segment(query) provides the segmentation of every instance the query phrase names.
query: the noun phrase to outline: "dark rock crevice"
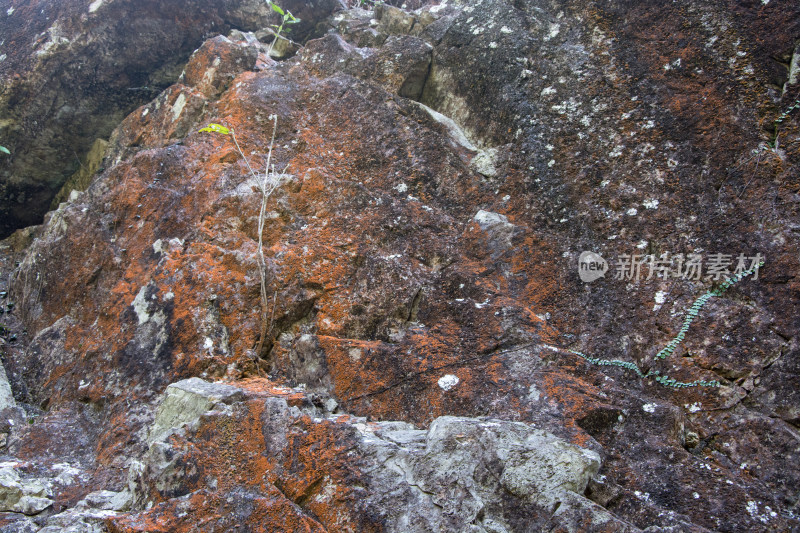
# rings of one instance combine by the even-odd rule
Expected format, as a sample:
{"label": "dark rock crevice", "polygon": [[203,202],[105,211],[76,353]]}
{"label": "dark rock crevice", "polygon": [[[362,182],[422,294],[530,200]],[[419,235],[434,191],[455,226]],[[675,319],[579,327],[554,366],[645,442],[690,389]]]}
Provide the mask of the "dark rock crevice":
{"label": "dark rock crevice", "polygon": [[[51,202],[69,176],[74,174],[96,139],[107,139],[126,115],[176,81],[191,53],[210,35],[228,32],[232,27],[251,32],[264,27],[276,16],[264,1],[248,0],[192,0],[176,10],[173,1],[153,0],[132,3],[119,1],[62,3],[56,0],[40,0],[25,6],[16,6],[0,16],[0,35],[4,36],[0,51],[5,59],[0,62],[0,143],[13,153],[0,158],[0,239],[19,228],[40,223]],[[333,0],[321,0],[314,2],[290,1],[285,5],[304,21],[295,27],[293,36],[304,40],[314,35],[316,23],[341,6]]]}

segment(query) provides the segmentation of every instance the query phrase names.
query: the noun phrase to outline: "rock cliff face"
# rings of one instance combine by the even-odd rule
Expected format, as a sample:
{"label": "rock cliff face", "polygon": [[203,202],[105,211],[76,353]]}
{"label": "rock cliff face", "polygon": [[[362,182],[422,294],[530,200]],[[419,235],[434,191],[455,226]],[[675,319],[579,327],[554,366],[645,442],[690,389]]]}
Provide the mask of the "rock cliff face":
{"label": "rock cliff face", "polygon": [[[4,462],[0,467],[0,524],[9,531],[546,531],[763,531],[800,529],[800,398],[798,208],[800,197],[800,7],[786,2],[551,2],[535,0],[426,4],[411,12],[384,4],[365,9],[310,1],[284,4],[305,22],[297,30],[298,51],[269,55],[269,34],[264,3],[197,2],[178,15],[164,6],[111,1],[74,3],[40,21],[34,2],[14,2],[2,23],[18,29],[0,45],[6,119],[0,143],[13,149],[2,181],[7,191],[55,189],[72,170],[72,145],[104,151],[86,191],[75,190],[38,225],[1,242],[2,361],[14,396],[0,393]],[[159,94],[119,102],[128,81],[99,96],[78,64],[110,76],[140,74]],[[86,102],[74,138],[54,133],[78,119],[39,104],[55,97]],[[38,204],[3,202],[6,230],[45,208],[52,195],[41,194]],[[170,29],[182,46],[169,47],[121,24],[132,19]],[[24,47],[45,28],[63,28],[63,43],[40,54]],[[260,217],[264,168],[269,161],[272,192]],[[587,282],[586,250],[606,276]],[[724,277],[753,269],[764,264],[723,292]],[[198,131],[211,122],[233,129],[234,135]],[[27,26],[8,21],[23,11]]]}
{"label": "rock cliff face", "polygon": [[[176,79],[188,57],[207,37],[228,32],[232,27],[253,31],[267,25],[271,11],[263,0],[193,0],[178,4],[165,0],[147,0],[136,2],[105,0],[66,2],[58,0],[10,0],[4,3],[0,17],[0,76],[3,88],[0,98],[0,144],[10,149],[13,154],[0,160],[0,238],[18,228],[40,223],[52,200],[69,177],[86,165],[85,159],[96,139],[106,139],[125,116],[138,106],[151,100]],[[339,4],[334,0],[283,3],[308,21],[329,15]],[[293,34],[301,41],[313,35],[314,27],[307,21],[293,27]]]}

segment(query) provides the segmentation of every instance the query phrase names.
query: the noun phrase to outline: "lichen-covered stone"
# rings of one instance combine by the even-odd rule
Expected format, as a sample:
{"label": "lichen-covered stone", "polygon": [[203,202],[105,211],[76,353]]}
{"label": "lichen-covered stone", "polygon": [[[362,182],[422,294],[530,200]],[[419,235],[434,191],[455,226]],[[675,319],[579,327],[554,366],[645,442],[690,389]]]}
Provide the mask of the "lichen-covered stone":
{"label": "lichen-covered stone", "polygon": [[[231,32],[194,53],[182,82],[168,87],[126,117],[112,135],[105,162],[85,193],[72,195],[40,226],[0,249],[2,277],[15,306],[3,316],[18,338],[2,345],[4,364],[17,401],[33,422],[10,430],[8,450],[27,477],[55,479],[54,465],[68,459],[77,474],[55,486],[53,508],[69,509],[98,489],[123,492],[130,480],[135,510],[107,520],[113,531],[193,531],[199,519],[211,530],[228,531],[238,522],[266,524],[277,530],[408,530],[410,502],[429,527],[522,531],[532,523],[544,530],[791,530],[797,527],[797,427],[798,235],[798,86],[791,81],[797,46],[791,28],[800,7],[787,1],[724,6],[709,1],[614,3],[485,0],[401,10],[355,11],[331,16],[318,28],[335,32],[307,43],[291,60],[273,62],[251,34]],[[667,278],[616,279],[613,271],[622,254],[663,254],[762,254],[762,270],[708,301],[671,358],[655,359],[660,348],[678,335],[688,306],[722,280]],[[216,404],[204,392],[184,391],[149,442],[160,398],[169,385],[192,377],[248,391]],[[591,284],[581,283],[576,262],[584,250],[605,258],[612,270]],[[278,181],[260,221],[261,173],[269,153]],[[684,381],[720,381],[721,387],[662,387],[649,371]],[[234,136],[197,131],[211,122],[233,129]],[[319,6],[316,2],[292,2],[293,14]],[[511,432],[502,438],[491,430],[490,420]],[[449,478],[436,464],[457,466]],[[564,491],[546,484],[548,470]],[[471,472],[467,456],[483,458]],[[567,469],[552,468],[560,453]]]}
{"label": "lichen-covered stone", "polygon": [[197,421],[200,416],[217,404],[225,404],[233,402],[241,397],[241,391],[228,385],[216,383],[210,383],[198,378],[191,378],[171,385],[166,389],[164,401],[159,405],[153,425],[150,430],[147,441],[150,445],[155,442],[164,440],[172,430]]}
{"label": "lichen-covered stone", "polygon": [[54,501],[47,497],[48,490],[44,483],[36,479],[22,479],[13,467],[5,466],[0,469],[0,511],[8,511],[20,513],[27,515],[36,515],[51,505]]}
{"label": "lichen-covered stone", "polygon": [[[289,394],[262,378],[226,387],[239,392],[223,409],[210,407],[190,426],[175,427],[171,438],[152,443],[142,462],[132,467],[131,488],[139,497],[133,514],[108,519],[112,531],[138,531],[150,528],[191,528],[191,518],[173,516],[175,500],[212,502],[228,493],[251,502],[246,508],[236,506],[233,517],[215,517],[209,527],[217,531],[232,520],[248,527],[275,527],[282,522],[253,512],[255,502],[283,500],[282,506],[292,508],[298,519],[329,530],[448,531],[517,531],[522,524],[545,524],[555,510],[621,526],[626,525],[581,495],[601,464],[598,455],[523,423],[489,419],[440,417],[425,431],[403,422],[368,422],[363,418],[334,415],[321,418],[319,409],[310,405],[290,407]],[[304,435],[317,435],[324,431],[325,448],[310,443]],[[166,403],[176,403],[170,386],[158,412],[164,413]],[[192,380],[192,389],[201,388],[201,380]],[[164,422],[158,416],[155,424],[160,427]]]}

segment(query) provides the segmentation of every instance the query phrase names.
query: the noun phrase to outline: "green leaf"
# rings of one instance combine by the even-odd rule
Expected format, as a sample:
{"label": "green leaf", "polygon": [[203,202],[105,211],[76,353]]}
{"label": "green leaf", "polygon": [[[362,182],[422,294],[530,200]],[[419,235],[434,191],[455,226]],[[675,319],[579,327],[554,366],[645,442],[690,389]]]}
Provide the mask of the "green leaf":
{"label": "green leaf", "polygon": [[285,16],[285,12],[284,11],[281,7],[276,4],[272,2],[270,2],[270,4],[273,10],[277,12],[282,16]]}
{"label": "green leaf", "polygon": [[0,146],[0,152],[10,155],[11,153],[6,147],[2,146]]}
{"label": "green leaf", "polygon": [[214,123],[210,123],[207,127],[200,129],[199,132],[209,132],[220,133],[226,135],[230,134],[230,130],[222,125]]}

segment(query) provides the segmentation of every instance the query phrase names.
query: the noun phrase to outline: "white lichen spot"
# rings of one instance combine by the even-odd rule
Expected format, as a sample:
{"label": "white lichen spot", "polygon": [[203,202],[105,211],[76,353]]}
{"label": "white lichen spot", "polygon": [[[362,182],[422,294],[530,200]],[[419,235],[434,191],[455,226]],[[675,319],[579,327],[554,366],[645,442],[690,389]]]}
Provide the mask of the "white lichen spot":
{"label": "white lichen spot", "polygon": [[397,185],[393,188],[396,190],[400,193],[402,193],[406,192],[408,188],[406,184],[405,183],[401,183]]}
{"label": "white lichen spot", "polygon": [[608,108],[608,104],[606,102],[598,101],[595,99],[592,104],[592,111],[596,113],[598,113],[604,111]]}
{"label": "white lichen spot", "polygon": [[360,361],[362,356],[362,352],[361,349],[357,348],[351,348],[348,353],[350,360],[355,362]]}
{"label": "white lichen spot", "polygon": [[541,90],[540,96],[546,96],[551,95],[556,93],[556,90],[551,86],[549,86]]}
{"label": "white lichen spot", "polygon": [[132,304],[133,307],[138,319],[139,325],[146,323],[150,319],[150,315],[148,312],[148,303],[146,300],[146,294],[147,284],[140,289]]}
{"label": "white lichen spot", "polygon": [[507,26],[503,26],[502,28],[501,26],[500,32],[506,34],[511,34],[513,31],[509,28]]}
{"label": "white lichen spot", "polygon": [[643,204],[643,206],[647,209],[657,209],[659,204],[659,200],[655,199],[647,199]]}
{"label": "white lichen spot", "polygon": [[770,519],[770,516],[774,516],[776,515],[769,506],[764,507],[767,514],[763,515],[759,514],[758,509],[758,504],[754,501],[748,501],[746,505],[746,509],[752,518],[758,520],[763,523],[768,523]]}
{"label": "white lichen spot", "polygon": [[444,391],[448,391],[457,386],[460,381],[458,377],[452,374],[447,374],[438,379],[438,383],[439,387],[443,389]]}
{"label": "white lichen spot", "polygon": [[637,243],[636,248],[639,249],[643,250],[648,246],[649,242],[650,241],[644,240],[642,240]]}
{"label": "white lichen spot", "polygon": [[538,401],[540,398],[541,394],[539,390],[533,384],[529,386],[528,398],[533,401]]}
{"label": "white lichen spot", "polygon": [[701,404],[702,403],[696,402],[690,405],[685,403],[685,408],[687,408],[689,412],[694,413],[699,411],[702,409]]}
{"label": "white lichen spot", "polygon": [[609,157],[615,158],[621,156],[623,152],[624,148],[622,145],[618,145],[610,152],[609,153]]}
{"label": "white lichen spot", "polygon": [[548,41],[557,36],[560,31],[560,24],[556,23],[550,23],[549,26],[548,31],[544,38],[545,41]]}
{"label": "white lichen spot", "polygon": [[149,113],[149,108],[145,108],[143,111],[141,116],[144,117]]}
{"label": "white lichen spot", "polygon": [[700,497],[699,493],[695,492],[693,492],[693,495],[692,495],[694,499],[700,499]]}
{"label": "white lichen spot", "polygon": [[638,214],[638,210],[635,208],[629,208],[626,212],[626,214],[630,216],[634,216]]}
{"label": "white lichen spot", "polygon": [[642,408],[645,412],[650,413],[654,413],[657,406],[657,404],[653,403],[643,404]]}
{"label": "white lichen spot", "polygon": [[492,42],[489,43],[489,48],[494,49],[496,49],[498,46],[497,42],[492,41]]}
{"label": "white lichen spot", "polygon": [[213,341],[211,338],[207,337],[204,339],[204,343],[203,348],[210,351],[213,350],[213,345],[214,347]]}
{"label": "white lichen spot", "polygon": [[580,105],[578,101],[574,98],[570,98],[570,99],[559,104],[552,105],[551,109],[559,114],[563,115],[567,114],[572,115],[578,110]]}
{"label": "white lichen spot", "polygon": [[102,5],[104,2],[104,0],[96,0],[90,4],[89,7],[89,13],[93,13],[97,11]]}
{"label": "white lichen spot", "polygon": [[654,300],[655,304],[652,311],[658,311],[665,302],[667,293],[664,291],[658,291],[655,295]]}
{"label": "white lichen spot", "polygon": [[154,252],[158,254],[158,253],[162,253],[164,251],[162,239],[157,239],[152,245]]}
{"label": "white lichen spot", "polygon": [[556,161],[554,159],[550,159],[552,160],[548,161],[547,166],[551,168],[556,164]]}

